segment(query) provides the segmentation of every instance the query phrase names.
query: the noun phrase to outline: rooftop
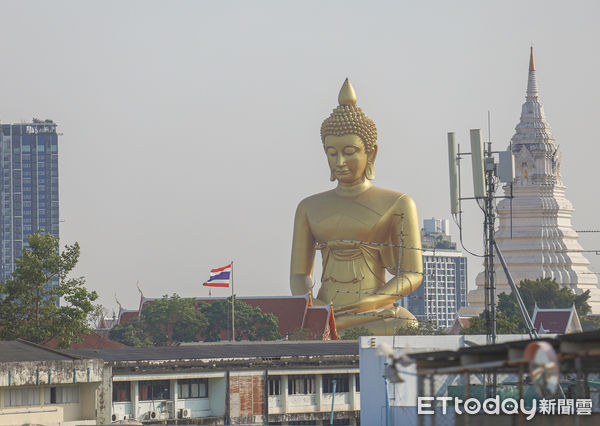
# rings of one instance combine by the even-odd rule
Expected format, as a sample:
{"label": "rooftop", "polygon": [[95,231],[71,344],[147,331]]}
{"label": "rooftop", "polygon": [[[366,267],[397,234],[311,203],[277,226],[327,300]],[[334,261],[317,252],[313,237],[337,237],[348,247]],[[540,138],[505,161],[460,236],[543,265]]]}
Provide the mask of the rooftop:
{"label": "rooftop", "polygon": [[12,341],[0,341],[0,362],[16,362],[39,361],[72,360],[80,358],[77,356],[69,355],[22,340],[16,340]]}
{"label": "rooftop", "polygon": [[240,342],[232,343],[228,342],[188,344],[177,346],[163,347],[135,348],[131,347],[125,348],[87,349],[68,350],[67,352],[74,355],[95,358],[100,358],[108,362],[149,361],[176,360],[196,360],[270,358],[306,356],[358,356],[358,341],[312,341],[290,342],[283,341],[281,342]]}

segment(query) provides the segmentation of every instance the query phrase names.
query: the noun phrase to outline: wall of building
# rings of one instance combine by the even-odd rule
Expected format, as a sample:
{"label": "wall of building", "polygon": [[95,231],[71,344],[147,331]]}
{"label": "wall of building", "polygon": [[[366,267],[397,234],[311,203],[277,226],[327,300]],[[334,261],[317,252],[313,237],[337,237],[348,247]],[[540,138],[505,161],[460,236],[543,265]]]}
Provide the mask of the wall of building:
{"label": "wall of building", "polygon": [[[9,425],[29,423],[56,424],[74,423],[79,424],[96,424],[96,400],[95,395],[99,382],[82,384],[31,386],[13,386],[0,388],[0,423]],[[51,395],[60,395],[63,390],[68,390],[69,399],[65,401],[60,400],[52,400]],[[11,404],[10,394],[20,399],[18,405]],[[29,398],[32,394],[35,398]]]}
{"label": "wall of building", "polygon": [[[218,417],[222,418],[225,414],[226,386],[225,372],[190,372],[156,373],[148,372],[147,374],[117,375],[109,379],[114,387],[116,383],[126,383],[129,388],[129,401],[114,401],[111,388],[111,410],[110,417],[111,421],[127,419],[149,420],[153,419],[162,420],[177,419],[185,414],[182,410],[187,410],[186,418],[201,418]],[[168,381],[169,398],[142,400],[140,396],[140,387],[142,383],[149,381]],[[207,393],[205,397],[184,398],[179,393],[179,381],[185,382],[190,380],[207,380]]]}
{"label": "wall of building", "polygon": [[438,327],[447,328],[451,327],[456,315],[461,307],[466,306],[467,288],[467,259],[460,252],[452,251],[437,250],[434,252],[426,250],[423,254],[423,280],[420,286],[406,298],[405,306],[419,321],[426,320],[435,322]]}
{"label": "wall of building", "polygon": [[[79,424],[96,424],[96,391],[101,385],[103,366],[102,361],[95,359],[75,359],[69,360],[10,362],[0,363],[0,424],[20,424],[27,423],[56,424],[66,422],[75,422]],[[75,401],[66,403],[51,402],[51,392],[56,392],[68,387],[70,389],[76,389],[76,397],[71,393]],[[21,405],[9,405],[9,396],[10,391],[17,391],[22,395],[27,392],[35,393],[35,400],[28,400]]]}
{"label": "wall of building", "polygon": [[[348,419],[349,424],[354,424],[360,409],[360,396],[355,377],[359,372],[358,368],[281,369],[270,370],[264,369],[203,372],[161,373],[145,372],[133,374],[116,374],[112,379],[114,387],[117,383],[128,383],[130,387],[130,400],[121,402],[112,401],[111,420],[121,420],[131,418],[142,420],[149,420],[148,412],[156,411],[156,420],[170,420],[176,418],[181,409],[188,409],[190,417],[211,424],[261,424],[267,422],[287,422],[291,424],[300,421],[313,421],[317,424],[328,418],[333,404],[336,419]],[[139,401],[139,383],[147,380],[168,380],[170,388],[170,399],[157,401]],[[179,394],[179,380],[208,377],[208,398],[184,399]],[[308,377],[314,382],[308,393],[288,394],[287,379],[298,375]],[[338,387],[334,398],[332,392],[324,389],[323,378],[329,374],[348,378],[347,386]],[[268,378],[280,379],[279,395],[269,395]]]}
{"label": "wall of building", "polygon": [[[349,424],[355,424],[356,416],[360,410],[360,392],[356,385],[356,377],[359,369],[349,369],[316,369],[294,370],[277,370],[268,372],[267,383],[267,399],[268,421],[293,424],[302,421],[315,421],[315,424],[319,424],[324,420],[328,420],[333,406],[334,419],[346,419]],[[324,380],[328,375],[347,379],[347,389],[338,386],[334,397],[332,389],[325,389]],[[291,380],[296,380],[302,383],[305,379],[311,381],[310,389],[305,393],[303,388],[300,392],[293,393],[293,387],[289,385]],[[279,379],[279,394],[273,394],[268,382]]]}
{"label": "wall of building", "polygon": [[232,424],[238,423],[239,424],[255,423],[257,422],[262,423],[264,419],[265,387],[264,370],[258,370],[254,371],[243,371],[239,372],[233,371],[229,373],[229,395],[230,419]]}
{"label": "wall of building", "polygon": [[209,396],[211,411],[210,415],[216,417],[225,415],[226,407],[225,401],[226,399],[226,381],[225,376],[221,378],[216,378],[209,380]]}

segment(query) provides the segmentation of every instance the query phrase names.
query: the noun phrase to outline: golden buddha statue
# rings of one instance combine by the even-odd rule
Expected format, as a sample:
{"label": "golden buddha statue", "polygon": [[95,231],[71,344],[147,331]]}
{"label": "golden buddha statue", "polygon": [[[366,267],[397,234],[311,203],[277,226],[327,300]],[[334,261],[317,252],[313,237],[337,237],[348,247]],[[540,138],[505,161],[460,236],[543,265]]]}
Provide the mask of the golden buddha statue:
{"label": "golden buddha statue", "polygon": [[[392,335],[400,325],[415,325],[415,317],[398,303],[399,299],[415,290],[422,282],[422,258],[419,222],[415,203],[408,195],[374,186],[370,182],[374,177],[374,162],[378,151],[376,125],[356,104],[356,94],[347,78],[339,93],[339,105],[322,124],[321,137],[331,173],[331,181],[337,180],[337,188],[305,198],[299,203],[295,217],[291,261],[291,290],[294,295],[307,294],[313,287],[312,276],[316,249],[321,250],[322,268],[321,286],[314,305],[333,303],[338,331],[350,327],[365,327],[378,335]],[[393,276],[386,281],[386,271]]]}

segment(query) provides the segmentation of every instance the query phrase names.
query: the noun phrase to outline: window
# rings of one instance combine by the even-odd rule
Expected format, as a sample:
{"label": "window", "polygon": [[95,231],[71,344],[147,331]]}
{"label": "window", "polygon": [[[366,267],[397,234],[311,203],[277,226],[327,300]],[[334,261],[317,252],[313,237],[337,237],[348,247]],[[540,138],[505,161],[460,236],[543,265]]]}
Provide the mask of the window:
{"label": "window", "polygon": [[190,380],[178,380],[178,397],[182,399],[195,398],[208,398],[208,379],[192,379]]}
{"label": "window", "polygon": [[9,390],[5,392],[5,406],[15,406],[40,405],[40,389],[29,388],[27,389],[23,389]]}
{"label": "window", "polygon": [[56,387],[46,388],[44,394],[44,400],[45,404],[54,404],[79,403],[79,386],[63,386],[61,387]]}
{"label": "window", "polygon": [[131,397],[130,392],[131,386],[130,382],[113,382],[113,402],[124,402],[131,401]]}
{"label": "window", "polygon": [[356,392],[360,392],[360,375],[358,374],[356,374],[354,375],[355,379],[355,386]]}
{"label": "window", "polygon": [[336,386],[335,393],[345,392],[349,392],[349,378],[347,374],[341,375],[322,375],[323,381],[323,393],[333,393],[333,381],[336,380]]}
{"label": "window", "polygon": [[166,400],[170,399],[170,386],[168,380],[161,381],[139,381],[139,399],[144,401],[151,400]]}
{"label": "window", "polygon": [[292,395],[297,394],[311,394],[315,393],[314,382],[314,376],[299,375],[295,376],[290,376],[288,380],[288,394]]}
{"label": "window", "polygon": [[271,377],[273,378],[269,378],[268,383],[269,395],[280,395],[280,387],[281,381],[280,377]]}

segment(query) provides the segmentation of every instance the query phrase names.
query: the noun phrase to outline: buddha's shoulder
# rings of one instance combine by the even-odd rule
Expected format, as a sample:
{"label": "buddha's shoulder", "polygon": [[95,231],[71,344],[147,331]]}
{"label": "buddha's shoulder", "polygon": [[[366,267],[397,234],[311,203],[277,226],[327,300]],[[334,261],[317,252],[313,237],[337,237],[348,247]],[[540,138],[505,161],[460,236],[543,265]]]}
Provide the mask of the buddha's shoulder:
{"label": "buddha's shoulder", "polygon": [[378,204],[389,208],[392,207],[400,209],[411,209],[415,207],[414,200],[407,194],[383,188],[374,186],[359,197],[360,202]]}
{"label": "buddha's shoulder", "polygon": [[298,205],[298,209],[310,209],[314,207],[318,207],[320,205],[325,201],[336,197],[335,193],[335,189],[311,195],[303,199]]}

